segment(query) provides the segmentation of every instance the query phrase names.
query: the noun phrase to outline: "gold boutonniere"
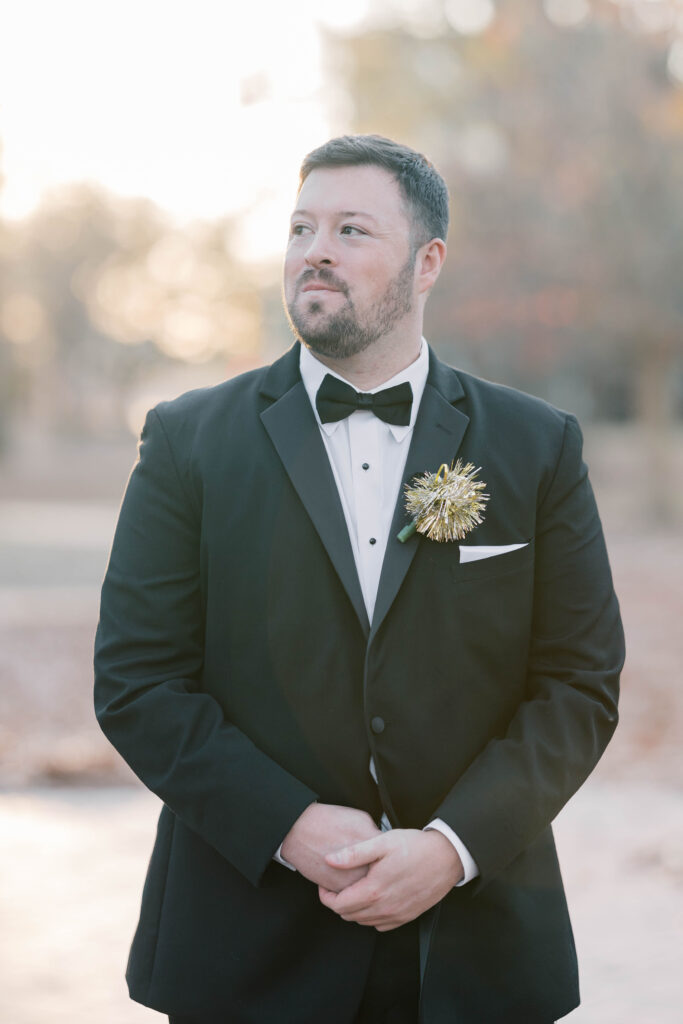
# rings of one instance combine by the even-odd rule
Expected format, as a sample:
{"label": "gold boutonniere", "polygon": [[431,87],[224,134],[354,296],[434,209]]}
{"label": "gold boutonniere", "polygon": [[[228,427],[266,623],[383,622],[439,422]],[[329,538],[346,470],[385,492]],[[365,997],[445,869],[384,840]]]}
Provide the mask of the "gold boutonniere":
{"label": "gold boutonniere", "polygon": [[479,471],[471,462],[465,465],[459,460],[449,468],[444,462],[436,473],[427,472],[413,479],[412,484],[406,485],[406,510],[413,520],[398,533],[398,540],[404,542],[416,531],[437,542],[461,540],[476,526],[482,523],[485,507],[490,495],[483,493],[486,483],[474,479]]}

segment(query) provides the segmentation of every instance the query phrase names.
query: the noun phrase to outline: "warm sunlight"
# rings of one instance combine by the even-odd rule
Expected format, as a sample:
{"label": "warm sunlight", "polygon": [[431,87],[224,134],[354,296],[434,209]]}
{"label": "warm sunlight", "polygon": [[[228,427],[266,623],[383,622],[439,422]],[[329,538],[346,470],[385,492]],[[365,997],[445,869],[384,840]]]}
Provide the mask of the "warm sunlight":
{"label": "warm sunlight", "polygon": [[0,197],[0,212],[11,219],[29,214],[45,191],[70,180],[93,180],[121,195],[146,195],[180,219],[213,217],[254,206],[255,214],[246,231],[244,256],[255,260],[279,251],[301,156],[343,123],[343,106],[325,83],[320,27],[347,28],[364,13],[364,0],[346,4],[344,12],[321,17],[311,0],[291,6],[267,0],[238,5],[201,0],[192,3],[122,0],[115,5],[92,4],[85,0],[26,0],[4,15],[0,44],[0,163],[4,184]]}

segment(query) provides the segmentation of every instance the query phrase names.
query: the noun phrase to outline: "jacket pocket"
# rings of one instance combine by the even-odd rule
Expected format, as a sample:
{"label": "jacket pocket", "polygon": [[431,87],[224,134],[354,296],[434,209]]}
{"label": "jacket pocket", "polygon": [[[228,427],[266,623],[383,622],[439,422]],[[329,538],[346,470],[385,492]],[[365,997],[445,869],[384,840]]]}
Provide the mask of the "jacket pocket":
{"label": "jacket pocket", "polygon": [[532,537],[525,546],[514,550],[472,561],[462,563],[454,560],[451,563],[451,571],[453,580],[458,583],[490,579],[520,571],[533,566],[534,558],[534,540]]}

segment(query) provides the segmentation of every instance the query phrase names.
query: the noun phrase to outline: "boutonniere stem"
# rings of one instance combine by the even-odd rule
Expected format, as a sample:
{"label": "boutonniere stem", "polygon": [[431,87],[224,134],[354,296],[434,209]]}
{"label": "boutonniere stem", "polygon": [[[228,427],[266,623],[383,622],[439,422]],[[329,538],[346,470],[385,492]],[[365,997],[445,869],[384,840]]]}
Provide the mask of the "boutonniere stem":
{"label": "boutonniere stem", "polygon": [[436,473],[427,472],[418,477],[414,477],[411,484],[406,485],[406,509],[412,520],[398,533],[398,540],[403,543],[414,533],[418,532],[437,542],[461,540],[476,526],[483,522],[483,512],[490,495],[483,493],[486,483],[475,479],[479,470],[471,463],[464,464],[459,460],[449,468],[444,462]]}

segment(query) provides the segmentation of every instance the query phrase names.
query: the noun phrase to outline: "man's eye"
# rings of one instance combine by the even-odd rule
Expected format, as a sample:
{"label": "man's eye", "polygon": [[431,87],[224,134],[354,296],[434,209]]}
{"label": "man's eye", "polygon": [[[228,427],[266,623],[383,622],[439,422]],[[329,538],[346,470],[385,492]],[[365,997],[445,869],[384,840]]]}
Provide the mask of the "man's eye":
{"label": "man's eye", "polygon": [[356,226],[350,225],[344,225],[341,229],[342,234],[364,234],[366,233]]}
{"label": "man's eye", "polygon": [[299,236],[310,230],[307,225],[301,224],[296,224],[291,227],[291,234]]}

